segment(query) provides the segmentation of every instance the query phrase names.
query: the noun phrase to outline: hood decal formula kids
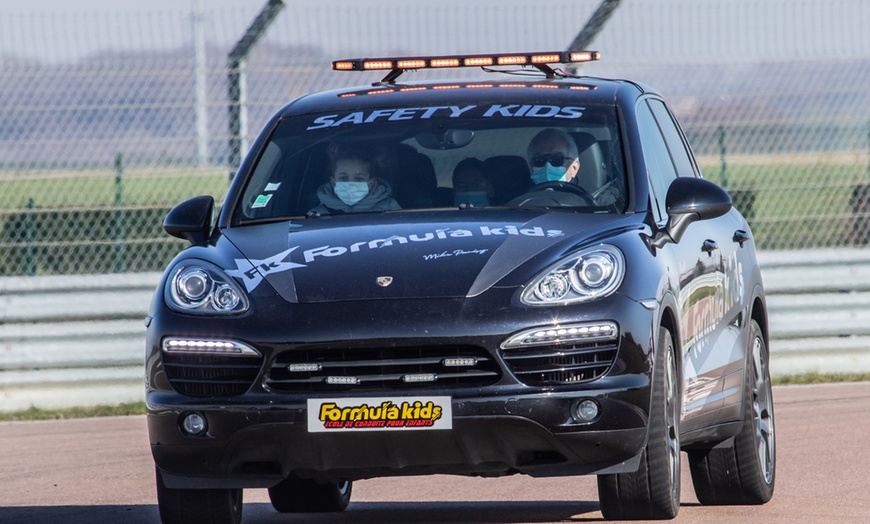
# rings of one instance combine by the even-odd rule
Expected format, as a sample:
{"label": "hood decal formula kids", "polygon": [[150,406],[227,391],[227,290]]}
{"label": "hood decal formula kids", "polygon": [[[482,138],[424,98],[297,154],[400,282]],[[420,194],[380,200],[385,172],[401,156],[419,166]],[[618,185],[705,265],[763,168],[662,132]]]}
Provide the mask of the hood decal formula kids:
{"label": "hood decal formula kids", "polygon": [[[339,261],[346,267],[333,271],[333,278],[345,276],[361,265],[376,264],[381,267],[397,257],[417,266],[438,261],[444,258],[443,253],[449,253],[452,257],[471,254],[483,256],[484,263],[496,248],[508,238],[557,239],[564,236],[563,230],[517,224],[488,223],[426,228],[422,227],[404,228],[397,234],[378,236],[379,232],[390,231],[390,228],[349,228],[336,235],[306,234],[296,229],[282,235],[290,245],[270,244],[283,249],[279,252],[262,254],[262,242],[257,246],[240,246],[249,259],[235,259],[236,267],[226,270],[229,274],[243,282],[248,293],[255,290],[265,278],[271,282],[283,272],[302,271],[296,280],[305,278],[320,279],[323,275],[316,267],[330,261],[330,272]],[[309,242],[325,242],[313,245]]]}

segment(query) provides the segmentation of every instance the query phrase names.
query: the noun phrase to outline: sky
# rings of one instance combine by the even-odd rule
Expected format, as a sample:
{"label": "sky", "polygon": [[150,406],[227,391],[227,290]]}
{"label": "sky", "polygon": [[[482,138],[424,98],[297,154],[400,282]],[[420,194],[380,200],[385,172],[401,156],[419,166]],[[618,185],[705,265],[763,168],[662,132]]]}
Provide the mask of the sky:
{"label": "sky", "polygon": [[[0,0],[0,13],[40,13],[53,12],[57,13],[76,12],[146,12],[180,10],[178,9],[189,10],[196,0]],[[259,6],[266,3],[258,0],[199,0],[199,2],[211,9],[238,8],[252,5]]]}
{"label": "sky", "polygon": [[[624,0],[594,44],[614,60],[645,62],[709,60],[740,62],[792,59],[862,58],[870,55],[870,32],[866,28],[870,15],[870,0]],[[566,46],[586,20],[561,20],[552,14],[568,5],[581,6],[574,11],[592,13],[601,0],[347,0],[284,0],[288,7],[281,17],[295,16],[305,20],[304,34],[313,30],[329,53],[335,52],[335,30],[350,34],[340,26],[347,22],[337,17],[329,20],[315,13],[339,13],[370,8],[372,12],[389,12],[391,6],[400,6],[411,22],[404,27],[378,25],[376,17],[354,31],[371,36],[352,41],[357,48],[377,48],[380,40],[433,47],[422,52],[435,53],[449,46],[489,45],[500,49],[518,42],[545,42],[550,47]],[[63,15],[152,14],[179,13],[190,14],[197,4],[205,13],[222,11],[236,14],[243,28],[266,4],[268,0],[0,0],[0,30],[4,30],[3,18],[41,21],[48,15],[62,31],[69,31],[69,24],[61,28]],[[0,35],[0,52],[27,53],[38,55],[39,37],[25,34],[13,38]],[[511,13],[523,12],[523,20],[497,25],[476,23],[473,17],[496,13],[505,18]],[[97,41],[99,35],[64,35],[79,52],[90,51],[89,37]],[[444,14],[471,13],[461,19],[444,23]],[[165,32],[166,45],[178,45],[175,33]],[[71,25],[85,32],[87,23]],[[137,36],[132,33],[121,37],[131,41]],[[463,50],[444,49],[444,52],[467,52]],[[478,52],[491,52],[495,49],[474,49]],[[14,25],[5,27],[6,32],[17,29]],[[469,36],[469,32],[490,32]],[[420,9],[407,9],[416,3]]]}

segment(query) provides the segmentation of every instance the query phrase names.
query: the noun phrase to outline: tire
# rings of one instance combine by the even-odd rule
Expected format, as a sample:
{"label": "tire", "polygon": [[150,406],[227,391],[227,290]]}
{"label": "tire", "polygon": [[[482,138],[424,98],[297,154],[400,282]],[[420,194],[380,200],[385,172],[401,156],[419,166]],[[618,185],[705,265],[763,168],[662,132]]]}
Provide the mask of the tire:
{"label": "tire", "polygon": [[163,524],[240,524],[242,517],[243,493],[242,489],[172,489],[165,486],[158,468],[156,473],[157,497],[160,517]]}
{"label": "tire", "polygon": [[631,473],[598,475],[598,487],[601,512],[606,520],[653,520],[672,519],[678,514],[680,502],[680,451],[679,428],[681,409],[681,382],[676,368],[674,346],[671,334],[666,328],[661,327],[656,348],[649,418],[648,442],[642,453],[638,471]]}
{"label": "tire", "polygon": [[342,481],[334,483],[318,483],[313,480],[301,479],[291,476],[268,490],[269,496],[273,507],[279,512],[285,513],[294,512],[340,512],[346,509],[350,500],[352,489],[352,481]]}
{"label": "tire", "polygon": [[709,449],[688,451],[688,457],[694,487],[698,500],[704,505],[756,505],[768,502],[773,494],[775,481],[776,449],[773,403],[769,370],[769,355],[759,326],[753,319],[750,326],[749,359],[745,374],[743,398],[743,424],[740,432],[728,444]]}

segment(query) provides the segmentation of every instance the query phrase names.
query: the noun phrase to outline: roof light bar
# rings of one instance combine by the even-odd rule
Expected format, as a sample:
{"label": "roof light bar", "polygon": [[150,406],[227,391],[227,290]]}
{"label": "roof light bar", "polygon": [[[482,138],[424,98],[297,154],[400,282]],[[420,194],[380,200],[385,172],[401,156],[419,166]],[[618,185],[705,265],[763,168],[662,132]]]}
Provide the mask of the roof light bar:
{"label": "roof light bar", "polygon": [[561,64],[594,61],[600,59],[600,51],[557,51],[556,52],[482,55],[463,55],[412,57],[359,58],[334,61],[332,65],[333,69],[339,71],[391,70],[398,71],[417,69],[455,67],[482,67],[494,65],[518,65]]}

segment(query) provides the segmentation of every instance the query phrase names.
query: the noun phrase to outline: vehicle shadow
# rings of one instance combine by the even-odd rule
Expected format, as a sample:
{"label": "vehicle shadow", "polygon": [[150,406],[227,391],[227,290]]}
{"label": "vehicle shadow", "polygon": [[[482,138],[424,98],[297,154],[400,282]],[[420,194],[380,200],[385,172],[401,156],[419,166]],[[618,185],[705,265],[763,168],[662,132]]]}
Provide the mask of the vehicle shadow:
{"label": "vehicle shadow", "polygon": [[[344,513],[306,514],[279,514],[267,503],[245,503],[243,509],[243,524],[270,524],[300,522],[323,523],[375,523],[379,524],[400,523],[545,523],[601,521],[597,502],[587,501],[572,502],[556,501],[489,502],[352,502]],[[151,524],[159,522],[157,505],[103,505],[99,506],[40,506],[0,508],[0,522],[51,524],[102,524],[108,522],[123,522],[127,524]]]}

